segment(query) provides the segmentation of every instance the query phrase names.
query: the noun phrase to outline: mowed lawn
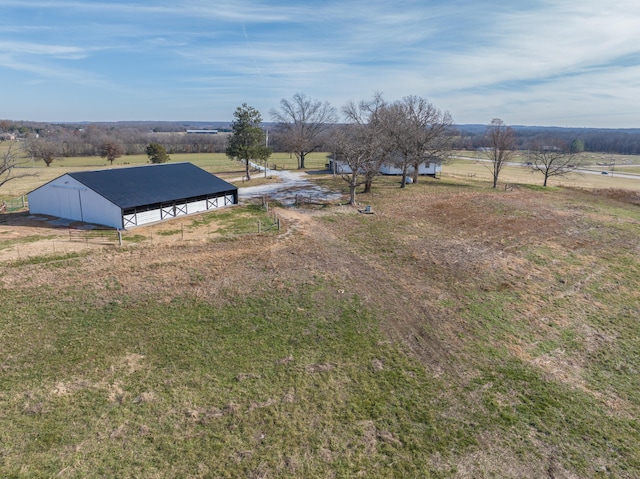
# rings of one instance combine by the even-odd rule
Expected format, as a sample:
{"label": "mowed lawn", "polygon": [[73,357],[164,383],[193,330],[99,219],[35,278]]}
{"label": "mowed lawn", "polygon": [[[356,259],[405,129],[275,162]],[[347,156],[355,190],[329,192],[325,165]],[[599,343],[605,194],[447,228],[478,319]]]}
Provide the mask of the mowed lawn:
{"label": "mowed lawn", "polygon": [[[488,189],[486,182],[463,176],[422,181],[401,190],[395,178],[380,178],[371,194],[358,197],[376,213],[367,216],[345,206],[293,211],[281,234],[253,234],[209,240],[142,245],[24,259],[0,264],[0,477],[615,477],[640,476],[640,355],[640,264],[638,260],[639,212],[635,193],[518,186],[510,191]],[[344,187],[340,181],[323,178],[326,186]]]}

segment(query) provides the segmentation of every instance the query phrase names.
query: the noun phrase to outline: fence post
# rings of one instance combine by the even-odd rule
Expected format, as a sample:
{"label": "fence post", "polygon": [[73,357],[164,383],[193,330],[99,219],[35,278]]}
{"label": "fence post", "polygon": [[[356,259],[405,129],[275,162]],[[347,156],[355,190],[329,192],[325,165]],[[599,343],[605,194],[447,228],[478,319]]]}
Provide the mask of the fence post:
{"label": "fence post", "polygon": [[279,232],[280,230],[280,219],[278,216],[277,221],[277,228]]}
{"label": "fence post", "polygon": [[117,231],[119,246],[122,246],[123,242],[122,244],[122,234],[121,230],[117,230]]}

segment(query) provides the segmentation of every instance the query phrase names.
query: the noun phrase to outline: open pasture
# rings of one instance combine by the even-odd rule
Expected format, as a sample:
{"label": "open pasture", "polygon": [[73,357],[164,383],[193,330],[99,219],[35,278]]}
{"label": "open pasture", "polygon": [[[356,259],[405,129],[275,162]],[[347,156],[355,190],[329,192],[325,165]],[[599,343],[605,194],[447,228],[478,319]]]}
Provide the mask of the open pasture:
{"label": "open pasture", "polygon": [[[630,178],[619,174],[635,175],[640,167],[631,166],[623,168],[617,168],[612,171],[608,168],[601,167],[601,170],[590,166],[590,172],[573,172],[561,177],[550,177],[548,187],[561,186],[590,189],[610,188],[636,190],[640,190],[640,175]],[[491,164],[480,161],[457,159],[453,159],[443,165],[442,175],[463,178],[468,178],[486,182],[491,180]],[[503,167],[499,177],[499,182],[503,188],[505,184],[537,185],[542,186],[543,174],[534,172],[525,166],[514,166],[508,165]],[[601,173],[606,170],[606,175]]]}
{"label": "open pasture", "polygon": [[[640,223],[634,192],[618,190],[617,196],[584,190],[519,186],[510,191],[490,189],[482,180],[446,176],[400,189],[393,178],[381,178],[372,194],[360,197],[376,214],[363,215],[348,207],[279,210],[287,225],[282,232],[231,237],[209,236],[209,221],[198,239],[193,229],[187,241],[162,241],[119,247],[92,248],[61,254],[43,248],[41,256],[0,261],[0,368],[0,475],[7,477],[520,477],[637,477],[640,472],[639,294],[638,242]],[[168,223],[153,237],[178,238],[181,229]],[[248,212],[240,208],[221,211],[220,225]],[[0,238],[11,237],[21,226],[2,224]],[[40,227],[43,244],[50,244],[47,227]],[[39,241],[28,235],[24,241],[37,246]],[[135,232],[149,237],[146,227]]]}

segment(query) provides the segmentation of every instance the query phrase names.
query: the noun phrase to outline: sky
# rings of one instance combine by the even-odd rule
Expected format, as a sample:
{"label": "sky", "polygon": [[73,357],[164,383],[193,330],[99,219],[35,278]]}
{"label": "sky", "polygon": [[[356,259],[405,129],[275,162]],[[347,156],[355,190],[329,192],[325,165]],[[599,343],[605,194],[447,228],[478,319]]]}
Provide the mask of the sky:
{"label": "sky", "polygon": [[234,110],[244,102],[260,111],[264,121],[271,121],[270,111],[278,108],[281,100],[300,92],[315,100],[327,101],[339,109],[347,103],[369,99],[378,91],[390,102],[412,94],[425,98],[443,111],[449,111],[457,124],[486,123],[497,117],[510,125],[617,128],[640,128],[640,2],[636,0],[423,0],[318,0],[305,2],[290,0],[144,0],[0,0],[0,119],[58,122],[147,120],[152,121],[232,121]]}

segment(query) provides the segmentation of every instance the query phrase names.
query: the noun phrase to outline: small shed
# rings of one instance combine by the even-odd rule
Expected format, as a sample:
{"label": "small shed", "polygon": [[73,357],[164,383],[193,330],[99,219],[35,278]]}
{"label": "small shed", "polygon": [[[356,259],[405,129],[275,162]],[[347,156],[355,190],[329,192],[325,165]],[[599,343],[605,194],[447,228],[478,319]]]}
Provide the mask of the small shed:
{"label": "small shed", "polygon": [[109,226],[118,229],[126,229],[236,204],[238,200],[237,187],[190,163],[185,162],[67,173],[28,193],[29,210],[33,214],[45,214],[72,220]]}

